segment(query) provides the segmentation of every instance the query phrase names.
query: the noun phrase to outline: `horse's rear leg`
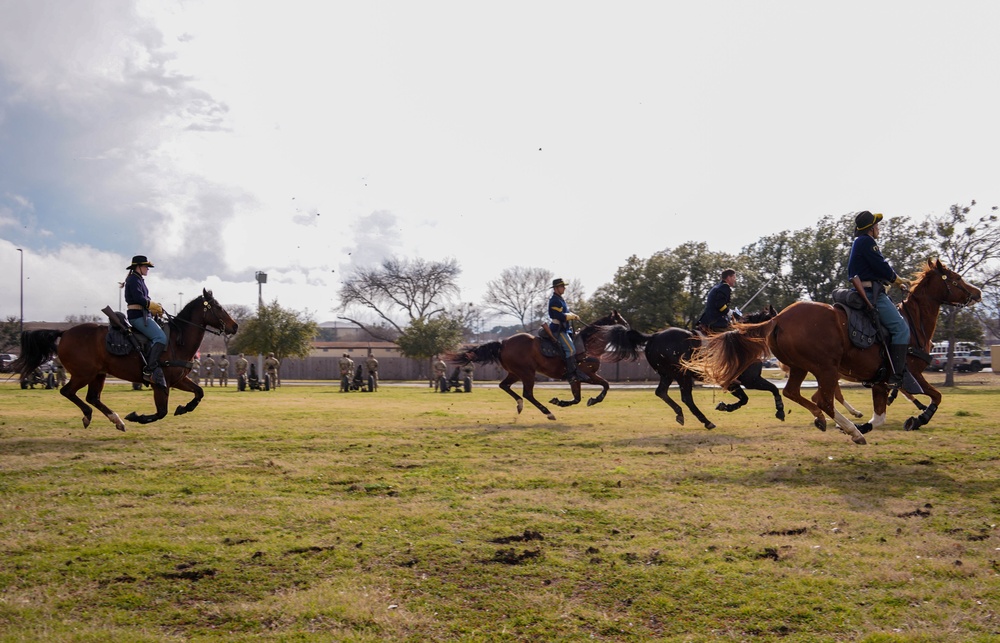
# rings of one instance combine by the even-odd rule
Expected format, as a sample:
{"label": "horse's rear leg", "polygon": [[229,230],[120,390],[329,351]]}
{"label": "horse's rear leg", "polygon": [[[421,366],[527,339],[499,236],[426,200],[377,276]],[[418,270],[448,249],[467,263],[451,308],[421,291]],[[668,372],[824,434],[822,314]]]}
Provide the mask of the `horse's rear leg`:
{"label": "horse's rear leg", "polygon": [[[523,385],[523,389],[522,393],[525,399],[526,399],[539,409],[548,419],[552,420],[556,419],[549,409],[539,402],[533,395],[534,377],[526,377],[522,379]],[[579,389],[577,389],[577,395],[579,395]]]}
{"label": "horse's rear leg", "polygon": [[167,412],[167,405],[169,390],[170,389],[155,385],[153,387],[154,400],[156,411],[154,414],[146,414],[142,415],[138,414],[134,411],[128,414],[125,419],[141,424],[147,424],[159,420],[166,416]]}
{"label": "horse's rear leg", "polygon": [[822,410],[813,402],[805,398],[801,393],[800,387],[807,373],[804,369],[793,367],[789,367],[788,378],[782,392],[784,397],[806,408],[814,417],[814,424],[820,431],[825,431],[827,426],[827,422]]}
{"label": "horse's rear leg", "polygon": [[842,405],[849,414],[855,418],[861,418],[864,414],[847,402],[843,395],[839,382],[834,392],[836,401]]}
{"label": "horse's rear leg", "polygon": [[517,404],[517,413],[520,414],[523,409],[523,399],[512,388],[512,384],[516,383],[520,379],[512,374],[508,374],[499,384],[499,387],[509,395],[514,398]]}
{"label": "horse's rear leg", "polygon": [[93,408],[80,399],[77,394],[84,384],[76,382],[76,378],[71,378],[60,390],[60,394],[79,407],[83,413],[83,427],[88,428],[92,420]]}
{"label": "horse's rear leg", "polygon": [[716,428],[715,424],[707,419],[695,403],[693,397],[693,390],[694,380],[692,376],[688,375],[683,375],[679,381],[682,400],[695,417],[702,422],[706,429],[710,430]]}
{"label": "horse's rear leg", "polygon": [[[194,397],[185,405],[179,405],[175,410],[174,415],[182,415],[194,411],[204,396],[203,388],[185,376],[181,378],[178,382],[171,384],[175,389],[192,393]],[[164,399],[164,404],[167,402]]]}
{"label": "horse's rear leg", "polygon": [[669,386],[673,380],[669,377],[661,375],[659,383],[655,391],[655,395],[665,402],[675,413],[675,421],[683,427],[685,421],[683,411],[680,406],[674,401],[670,397],[668,393]]}
{"label": "horse's rear leg", "polygon": [[602,388],[601,393],[594,397],[588,399],[587,406],[591,406],[601,402],[605,399],[610,387],[608,381],[601,377],[595,373],[590,374],[591,379],[591,383],[599,384]]}
{"label": "horse's rear leg", "polygon": [[86,398],[88,402],[104,414],[115,426],[119,430],[124,432],[126,429],[124,423],[118,414],[105,405],[100,398],[106,379],[106,374],[99,374],[89,384]]}
{"label": "horse's rear leg", "polygon": [[817,373],[817,382],[820,394],[819,405],[822,410],[834,419],[839,428],[852,439],[854,443],[861,445],[866,444],[866,440],[855,424],[838,411],[834,405],[835,391],[838,386],[838,373]]}

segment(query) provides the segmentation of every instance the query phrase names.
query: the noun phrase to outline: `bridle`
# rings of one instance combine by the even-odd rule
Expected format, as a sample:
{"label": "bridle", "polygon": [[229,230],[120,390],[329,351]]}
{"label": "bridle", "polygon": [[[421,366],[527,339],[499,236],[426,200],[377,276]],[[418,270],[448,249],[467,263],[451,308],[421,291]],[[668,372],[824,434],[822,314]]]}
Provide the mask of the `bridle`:
{"label": "bridle", "polygon": [[948,299],[951,299],[952,289],[955,288],[965,293],[965,301],[958,303],[953,303],[949,301],[943,302],[948,305],[954,306],[958,308],[963,308],[969,306],[974,300],[974,294],[969,291],[961,277],[957,275],[951,279],[949,273],[942,273],[941,277],[946,287]]}
{"label": "bridle", "polygon": [[200,324],[166,313],[165,314],[170,322],[182,322],[218,336],[225,335],[225,325],[220,316],[217,310],[218,304],[202,297],[203,315],[203,319],[207,318],[208,313],[212,313],[216,326],[210,326],[207,322]]}

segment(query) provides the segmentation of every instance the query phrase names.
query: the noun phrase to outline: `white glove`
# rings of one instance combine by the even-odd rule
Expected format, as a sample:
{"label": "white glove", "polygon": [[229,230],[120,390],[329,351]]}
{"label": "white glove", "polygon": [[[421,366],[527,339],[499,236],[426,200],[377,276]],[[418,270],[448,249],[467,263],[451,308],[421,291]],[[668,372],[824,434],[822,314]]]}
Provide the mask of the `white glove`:
{"label": "white glove", "polygon": [[576,321],[580,319],[580,317],[574,313],[566,313],[565,317],[567,321]]}

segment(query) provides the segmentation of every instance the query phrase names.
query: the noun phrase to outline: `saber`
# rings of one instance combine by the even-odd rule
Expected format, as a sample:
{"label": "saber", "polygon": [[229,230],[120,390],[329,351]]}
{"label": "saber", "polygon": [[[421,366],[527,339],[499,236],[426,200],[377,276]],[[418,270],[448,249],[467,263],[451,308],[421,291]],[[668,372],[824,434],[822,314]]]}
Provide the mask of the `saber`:
{"label": "saber", "polygon": [[745,309],[765,288],[779,275],[775,274],[777,275],[772,276],[768,281],[763,284],[753,296],[749,298],[739,310]]}

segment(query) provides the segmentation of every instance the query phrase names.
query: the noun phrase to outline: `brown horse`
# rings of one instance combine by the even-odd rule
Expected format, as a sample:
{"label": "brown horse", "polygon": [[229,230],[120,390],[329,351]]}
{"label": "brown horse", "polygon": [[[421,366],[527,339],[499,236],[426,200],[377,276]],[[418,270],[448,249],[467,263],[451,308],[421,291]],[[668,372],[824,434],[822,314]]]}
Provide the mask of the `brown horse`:
{"label": "brown horse", "polygon": [[[707,379],[726,387],[751,363],[768,350],[780,361],[789,367],[789,377],[782,394],[809,410],[815,417],[814,425],[822,431],[827,427],[824,413],[835,420],[839,428],[850,436],[855,443],[866,444],[865,439],[858,427],[833,407],[839,378],[871,384],[874,411],[869,430],[884,423],[889,391],[886,385],[881,350],[876,344],[864,350],[854,347],[849,338],[846,314],[838,308],[818,302],[798,302],[786,308],[771,321],[743,326],[709,338],[687,364]],[[910,351],[907,360],[908,369],[932,402],[918,418],[908,418],[903,427],[908,430],[916,429],[927,423],[935,413],[941,400],[941,393],[928,384],[923,375],[927,362],[919,357],[930,349],[941,305],[965,306],[981,300],[981,291],[938,261],[928,260],[928,265],[918,277],[899,309],[911,328]],[[819,388],[810,401],[801,396],[800,385],[809,372],[815,376]]]}
{"label": "brown horse", "polygon": [[[471,363],[497,363],[508,373],[498,386],[516,400],[518,414],[523,410],[523,400],[510,386],[519,381],[523,382],[522,395],[551,420],[555,420],[555,416],[533,396],[536,372],[554,379],[561,380],[565,372],[565,361],[560,348],[553,346],[553,351],[559,354],[547,355],[542,352],[542,340],[538,336],[527,333],[518,333],[502,341],[495,341],[475,347],[468,347],[458,352],[447,355],[446,359],[461,366]],[[597,374],[600,364],[600,356],[605,348],[608,328],[617,325],[628,325],[616,310],[612,313],[584,327],[579,333],[585,347],[586,358],[578,361],[578,370],[588,375],[587,383],[602,386],[601,393],[587,401],[588,406],[602,402],[610,388],[608,382]],[[570,402],[552,398],[549,403],[562,407],[578,404],[581,400],[581,381],[573,380],[570,386],[574,397]]]}
{"label": "brown horse", "polygon": [[[104,345],[110,327],[86,322],[62,331],[44,329],[24,332],[21,338],[21,355],[12,366],[20,373],[29,373],[56,353],[71,377],[59,392],[82,410],[84,428],[90,426],[93,410],[90,405],[97,407],[119,430],[125,431],[125,425],[121,418],[101,401],[100,396],[108,375],[135,383],[142,383],[143,360],[135,350],[124,356],[109,355]],[[130,413],[125,419],[142,424],[150,423],[166,416],[170,387],[193,393],[194,397],[188,404],[176,407],[175,416],[193,411],[204,396],[203,389],[186,376],[193,364],[190,360],[198,349],[206,331],[213,327],[219,335],[237,333],[237,324],[213,297],[211,291],[203,290],[203,294],[187,304],[175,318],[171,316],[168,343],[160,358],[168,388],[153,385],[156,413],[145,415]],[[88,387],[85,404],[76,394],[84,386]]]}

